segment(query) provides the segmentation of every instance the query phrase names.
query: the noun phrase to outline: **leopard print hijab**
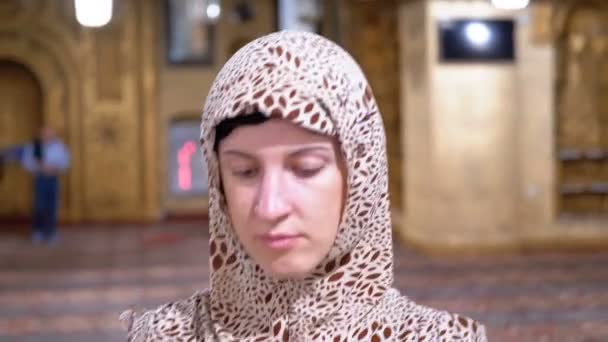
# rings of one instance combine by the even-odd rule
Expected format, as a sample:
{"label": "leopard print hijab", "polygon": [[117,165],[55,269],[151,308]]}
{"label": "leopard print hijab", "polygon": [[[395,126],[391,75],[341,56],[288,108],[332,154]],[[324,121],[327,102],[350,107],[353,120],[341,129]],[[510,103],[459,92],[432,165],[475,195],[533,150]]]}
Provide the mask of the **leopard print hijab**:
{"label": "leopard print hijab", "polygon": [[[129,313],[124,316],[131,341],[183,340],[194,341],[342,341],[352,340],[379,341],[485,341],[484,327],[467,318],[419,306],[393,289],[393,255],[388,193],[388,176],[383,123],[370,87],[357,63],[342,48],[322,37],[311,33],[283,31],[259,38],[240,49],[224,66],[213,83],[204,108],[201,129],[202,144],[209,170],[211,288],[186,300],[168,304],[139,316]],[[256,112],[287,120],[312,131],[338,137],[347,168],[347,196],[341,223],[335,243],[325,260],[305,280],[273,280],[247,256],[231,227],[220,185],[218,163],[213,147],[215,139],[215,127],[224,119]]]}

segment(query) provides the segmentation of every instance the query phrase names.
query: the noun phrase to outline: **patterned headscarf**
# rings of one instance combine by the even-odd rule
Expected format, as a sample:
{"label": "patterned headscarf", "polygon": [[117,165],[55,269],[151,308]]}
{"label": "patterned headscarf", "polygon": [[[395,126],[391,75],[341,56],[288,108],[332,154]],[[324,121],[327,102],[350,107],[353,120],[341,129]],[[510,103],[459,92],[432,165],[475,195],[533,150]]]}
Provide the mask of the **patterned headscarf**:
{"label": "patterned headscarf", "polygon": [[[178,338],[200,341],[349,341],[355,340],[378,341],[486,341],[484,327],[467,318],[417,305],[391,288],[393,281],[392,237],[388,193],[388,176],[383,123],[370,87],[358,64],[342,49],[325,38],[311,33],[283,31],[259,38],[240,49],[225,65],[215,79],[205,104],[201,128],[201,140],[209,171],[211,288],[186,300],[165,305],[134,320],[127,318],[131,341],[147,341]],[[215,127],[225,119],[259,112],[271,118],[283,119],[314,132],[337,137],[347,168],[347,188],[346,201],[336,240],[326,258],[303,280],[277,280],[268,275],[246,254],[231,225],[225,199],[221,189],[217,156],[214,151]]]}

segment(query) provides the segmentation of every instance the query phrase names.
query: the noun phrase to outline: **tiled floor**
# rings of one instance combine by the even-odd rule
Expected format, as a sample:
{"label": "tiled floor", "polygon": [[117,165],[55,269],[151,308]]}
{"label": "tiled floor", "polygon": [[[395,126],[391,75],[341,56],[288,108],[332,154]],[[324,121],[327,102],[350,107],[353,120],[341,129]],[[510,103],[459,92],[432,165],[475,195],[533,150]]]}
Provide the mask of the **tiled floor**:
{"label": "tiled floor", "polygon": [[[152,307],[172,299],[184,297],[207,285],[207,243],[203,224],[172,224],[147,227],[121,226],[89,226],[64,229],[61,244],[55,247],[33,246],[27,238],[26,231],[3,228],[0,232],[0,341],[124,341],[124,334],[116,317],[127,307]],[[490,341],[529,341],[608,342],[608,251],[579,254],[538,254],[525,256],[428,258],[414,253],[401,246],[396,245],[396,286],[419,303],[462,313],[478,319],[487,325]]]}

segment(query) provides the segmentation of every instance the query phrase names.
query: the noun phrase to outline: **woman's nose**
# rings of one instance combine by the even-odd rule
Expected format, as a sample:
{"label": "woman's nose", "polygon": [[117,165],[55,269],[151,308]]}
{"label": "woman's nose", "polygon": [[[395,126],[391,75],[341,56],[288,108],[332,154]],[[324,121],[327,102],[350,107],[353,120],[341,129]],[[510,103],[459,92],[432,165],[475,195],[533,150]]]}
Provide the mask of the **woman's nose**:
{"label": "woman's nose", "polygon": [[266,172],[263,177],[259,186],[257,197],[254,209],[256,215],[263,220],[272,221],[277,221],[288,215],[291,209],[289,202],[286,199],[286,188],[281,174],[277,171]]}

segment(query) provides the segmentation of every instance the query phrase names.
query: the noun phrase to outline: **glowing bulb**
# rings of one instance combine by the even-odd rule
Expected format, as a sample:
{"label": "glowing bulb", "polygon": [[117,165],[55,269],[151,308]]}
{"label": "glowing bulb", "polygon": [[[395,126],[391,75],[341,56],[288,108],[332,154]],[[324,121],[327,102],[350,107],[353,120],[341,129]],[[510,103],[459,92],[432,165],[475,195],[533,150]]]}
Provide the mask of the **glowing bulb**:
{"label": "glowing bulb", "polygon": [[100,27],[108,24],[112,17],[113,0],[75,0],[74,4],[77,21],[82,25],[88,27]]}
{"label": "glowing bulb", "polygon": [[507,10],[517,10],[525,8],[529,3],[531,1],[527,0],[492,0],[492,4],[497,8]]}
{"label": "glowing bulb", "polygon": [[465,34],[468,40],[474,45],[478,47],[482,47],[486,45],[489,41],[491,37],[491,32],[487,25],[478,22],[474,22],[466,25],[465,30]]}
{"label": "glowing bulb", "polygon": [[216,3],[212,3],[208,5],[206,9],[206,13],[208,18],[213,21],[217,19],[220,15],[221,11],[220,5]]}

